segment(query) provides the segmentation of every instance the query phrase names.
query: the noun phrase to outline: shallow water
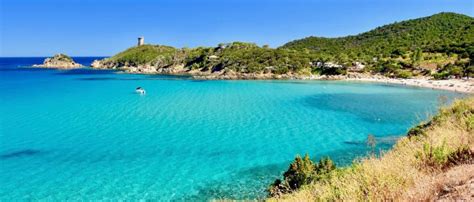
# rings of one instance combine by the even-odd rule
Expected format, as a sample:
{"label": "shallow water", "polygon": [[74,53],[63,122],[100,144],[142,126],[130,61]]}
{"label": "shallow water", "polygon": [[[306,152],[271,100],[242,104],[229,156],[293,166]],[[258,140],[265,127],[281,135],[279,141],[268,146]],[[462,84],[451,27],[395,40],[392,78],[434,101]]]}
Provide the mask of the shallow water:
{"label": "shallow water", "polygon": [[[438,104],[438,96],[445,95],[451,98],[462,96],[451,92],[377,84],[336,81],[197,81],[184,77],[117,74],[111,71],[102,71],[86,69],[66,71],[23,67],[36,63],[41,63],[44,58],[0,58],[0,119],[0,200],[25,199],[157,199],[164,200],[225,198],[229,199],[264,198],[267,185],[284,171],[296,154],[308,153],[316,159],[325,155],[331,156],[339,164],[348,164],[356,157],[367,154],[368,150],[364,142],[368,134],[373,134],[381,140],[392,139],[406,133],[408,129],[435,111]],[[136,86],[143,86],[148,94],[141,96],[133,93]],[[394,142],[381,141],[379,149],[388,149]],[[94,58],[75,58],[80,63],[89,64]]]}

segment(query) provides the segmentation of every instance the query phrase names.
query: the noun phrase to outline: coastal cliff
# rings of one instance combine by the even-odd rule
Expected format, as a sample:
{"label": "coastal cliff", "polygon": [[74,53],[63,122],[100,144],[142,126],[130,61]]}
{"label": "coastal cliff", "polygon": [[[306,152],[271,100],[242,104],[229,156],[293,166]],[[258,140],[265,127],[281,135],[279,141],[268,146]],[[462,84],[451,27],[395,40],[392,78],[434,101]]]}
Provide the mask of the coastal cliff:
{"label": "coastal cliff", "polygon": [[46,58],[42,64],[33,65],[33,67],[55,68],[62,69],[68,69],[84,67],[82,65],[77,63],[70,57],[64,54],[57,54],[50,58]]}

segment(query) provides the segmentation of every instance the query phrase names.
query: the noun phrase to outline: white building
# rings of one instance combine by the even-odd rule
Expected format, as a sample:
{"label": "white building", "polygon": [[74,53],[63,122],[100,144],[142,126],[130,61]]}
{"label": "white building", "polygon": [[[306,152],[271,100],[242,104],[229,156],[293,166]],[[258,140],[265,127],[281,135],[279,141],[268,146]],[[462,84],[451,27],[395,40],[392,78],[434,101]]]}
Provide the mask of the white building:
{"label": "white building", "polygon": [[140,46],[144,45],[144,37],[138,37],[138,46]]}

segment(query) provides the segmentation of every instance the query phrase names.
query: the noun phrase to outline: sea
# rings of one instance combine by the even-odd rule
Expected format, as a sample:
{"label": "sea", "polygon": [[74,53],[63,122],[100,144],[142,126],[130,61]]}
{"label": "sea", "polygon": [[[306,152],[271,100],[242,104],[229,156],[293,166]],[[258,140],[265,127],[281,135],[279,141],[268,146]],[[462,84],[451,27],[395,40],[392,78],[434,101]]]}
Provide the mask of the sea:
{"label": "sea", "polygon": [[[44,57],[18,58],[0,58],[0,201],[27,200],[118,200],[199,201],[215,199],[262,199],[267,196],[266,189],[275,179],[280,178],[295,156],[309,154],[314,161],[327,156],[334,160],[338,166],[345,166],[369,154],[372,150],[366,143],[367,137],[372,134],[378,142],[375,149],[377,153],[390,149],[398,138],[405,136],[408,130],[436,113],[438,107],[464,95],[453,92],[386,84],[340,81],[270,80],[195,80],[188,76],[148,75],[126,74],[111,70],[95,70],[88,67],[71,70],[33,68],[32,64],[42,64]],[[74,57],[74,61],[88,66],[94,60],[102,57]],[[142,95],[135,92],[137,86],[146,89],[146,94]]]}

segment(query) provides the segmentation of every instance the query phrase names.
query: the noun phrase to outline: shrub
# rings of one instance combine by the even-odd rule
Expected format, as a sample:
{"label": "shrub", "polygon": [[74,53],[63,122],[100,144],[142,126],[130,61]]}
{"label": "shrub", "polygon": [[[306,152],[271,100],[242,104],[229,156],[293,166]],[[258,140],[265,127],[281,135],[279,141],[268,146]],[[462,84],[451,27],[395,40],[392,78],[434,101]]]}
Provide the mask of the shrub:
{"label": "shrub", "polygon": [[67,62],[71,62],[73,61],[72,58],[64,54],[57,54],[53,56],[55,57],[54,58],[58,60]]}
{"label": "shrub", "polygon": [[308,154],[306,154],[304,158],[297,156],[294,161],[290,166],[288,170],[283,174],[285,181],[287,181],[289,186],[291,190],[295,190],[299,188],[303,185],[308,184],[313,180],[314,175],[315,167],[314,163],[310,159]]}
{"label": "shrub", "polygon": [[289,71],[288,67],[284,66],[279,66],[275,69],[274,73],[279,74],[285,74],[289,72]]}
{"label": "shrub", "polygon": [[444,141],[443,144],[439,146],[433,146],[432,144],[428,143],[423,144],[423,146],[422,150],[417,153],[416,156],[420,161],[422,165],[420,166],[431,168],[441,168],[447,163],[448,159],[449,151],[447,151],[446,143]]}
{"label": "shrub", "polygon": [[464,71],[464,75],[468,77],[474,77],[474,64],[472,65],[471,65],[465,68]]}
{"label": "shrub", "polygon": [[328,157],[324,157],[320,159],[319,163],[315,166],[315,170],[316,174],[320,177],[323,175],[329,174],[332,171],[336,169],[336,166],[332,160]]}
{"label": "shrub", "polygon": [[332,160],[328,157],[321,158],[316,165],[310,158],[307,153],[302,159],[298,154],[294,161],[290,165],[287,171],[283,175],[283,180],[277,179],[272,183],[268,189],[269,196],[274,197],[293,192],[301,188],[302,186],[307,185],[315,181],[318,181],[329,178],[331,172],[336,169],[336,166]]}
{"label": "shrub", "polygon": [[412,72],[405,70],[399,70],[395,71],[395,77],[400,78],[411,78],[413,76]]}
{"label": "shrub", "polygon": [[467,145],[459,147],[453,151],[449,151],[444,141],[443,144],[439,146],[434,146],[428,143],[424,143],[422,151],[417,152],[417,157],[420,161],[425,170],[436,169],[445,169],[454,166],[462,164],[474,164],[474,153]]}
{"label": "shrub", "polygon": [[442,72],[434,73],[433,76],[435,79],[444,79],[448,78],[449,74],[449,72],[444,71]]}
{"label": "shrub", "polygon": [[447,158],[447,162],[446,166],[453,166],[463,164],[474,164],[474,151],[471,150],[468,146],[464,146],[459,148],[453,152],[449,154]]}
{"label": "shrub", "polygon": [[431,124],[431,122],[427,122],[427,123],[420,124],[412,128],[408,131],[407,135],[409,138],[417,136],[421,136],[426,135],[426,131],[425,133],[426,128],[430,126]]}
{"label": "shrub", "polygon": [[316,72],[318,72],[323,75],[343,75],[347,74],[347,68],[345,67],[321,67],[316,70]]}

